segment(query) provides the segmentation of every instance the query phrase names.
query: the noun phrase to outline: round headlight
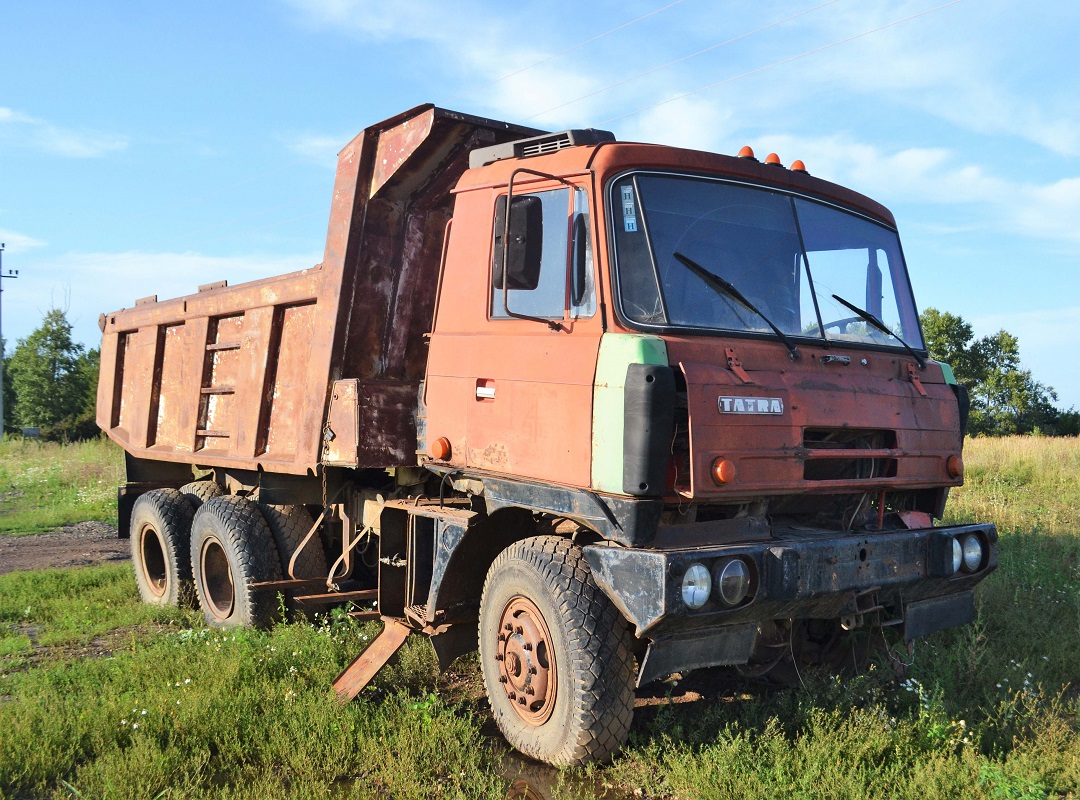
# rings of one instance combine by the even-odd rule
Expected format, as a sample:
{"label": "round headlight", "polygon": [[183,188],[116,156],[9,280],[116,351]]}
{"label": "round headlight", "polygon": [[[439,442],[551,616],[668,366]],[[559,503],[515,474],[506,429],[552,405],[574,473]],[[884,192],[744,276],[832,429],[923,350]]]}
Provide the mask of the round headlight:
{"label": "round headlight", "polygon": [[716,570],[715,580],[721,600],[726,604],[732,606],[740,604],[747,596],[750,586],[750,570],[741,559],[734,559],[725,563]]}
{"label": "round headlight", "polygon": [[691,609],[695,610],[701,608],[707,601],[711,592],[712,582],[709,570],[703,565],[699,563],[693,563],[687,569],[682,580],[681,592],[684,603]]}
{"label": "round headlight", "polygon": [[958,539],[954,538],[952,540],[952,569],[953,573],[959,572],[963,559],[963,549]]}
{"label": "round headlight", "polygon": [[961,543],[963,566],[964,570],[968,572],[975,572],[979,567],[982,561],[983,552],[981,543],[975,534],[967,534],[961,538]]}

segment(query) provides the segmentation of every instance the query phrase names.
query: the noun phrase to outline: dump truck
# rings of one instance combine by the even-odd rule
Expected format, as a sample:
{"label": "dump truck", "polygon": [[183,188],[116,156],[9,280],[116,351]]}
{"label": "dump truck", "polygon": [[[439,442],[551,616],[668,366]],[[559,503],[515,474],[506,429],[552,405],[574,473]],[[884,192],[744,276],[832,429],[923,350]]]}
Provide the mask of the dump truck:
{"label": "dump truck", "polygon": [[309,269],[234,286],[214,282],[178,299],[144,298],[103,316],[97,423],[126,452],[126,481],[118,493],[119,535],[130,537],[137,587],[147,603],[174,604],[193,596],[211,627],[268,623],[280,609],[345,604],[357,617],[383,620],[382,632],[334,682],[342,698],[354,698],[413,632],[429,636],[442,666],[475,649],[494,718],[509,744],[534,759],[566,766],[609,758],[628,739],[636,688],[666,676],[712,666],[763,677],[814,664],[840,669],[889,640],[893,658],[917,638],[973,620],[975,586],[998,565],[997,533],[991,524],[940,525],[950,487],[962,485],[967,396],[948,366],[928,356],[893,215],[865,196],[744,148],[737,157],[627,141],[595,128],[549,133],[424,105],[367,128],[339,153],[323,261]]}

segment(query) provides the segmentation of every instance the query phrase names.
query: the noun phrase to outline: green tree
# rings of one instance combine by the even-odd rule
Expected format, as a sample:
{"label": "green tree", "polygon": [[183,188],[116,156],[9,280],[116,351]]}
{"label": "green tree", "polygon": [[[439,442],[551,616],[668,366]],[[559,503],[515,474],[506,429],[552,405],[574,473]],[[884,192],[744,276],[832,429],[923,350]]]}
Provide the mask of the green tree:
{"label": "green tree", "polygon": [[41,326],[27,337],[19,340],[7,364],[8,377],[15,395],[15,402],[9,417],[16,426],[35,426],[47,429],[73,422],[86,414],[92,387],[96,392],[96,381],[92,380],[92,359],[97,356],[86,353],[84,346],[72,340],[72,328],[63,310],[53,308],[46,313]]}
{"label": "green tree", "polygon": [[958,382],[968,387],[971,399],[969,430],[972,434],[1006,435],[1039,432],[1056,435],[1073,433],[1078,424],[1076,411],[1065,412],[1056,407],[1057,395],[1053,388],[1035,380],[1030,371],[1022,368],[1018,338],[1004,330],[976,340],[971,325],[958,316],[930,308],[919,315],[928,349],[933,357],[951,365]]}
{"label": "green tree", "polygon": [[958,382],[971,388],[982,382],[986,376],[985,351],[974,342],[974,334],[971,325],[958,316],[929,307],[920,314],[920,321],[928,349],[934,358],[951,366]]}
{"label": "green tree", "polygon": [[3,389],[3,408],[4,410],[3,429],[0,434],[8,430],[14,429],[12,412],[15,404],[16,396],[12,385],[7,361],[6,340],[0,338],[0,352],[3,352],[3,361],[0,373],[2,377]]}

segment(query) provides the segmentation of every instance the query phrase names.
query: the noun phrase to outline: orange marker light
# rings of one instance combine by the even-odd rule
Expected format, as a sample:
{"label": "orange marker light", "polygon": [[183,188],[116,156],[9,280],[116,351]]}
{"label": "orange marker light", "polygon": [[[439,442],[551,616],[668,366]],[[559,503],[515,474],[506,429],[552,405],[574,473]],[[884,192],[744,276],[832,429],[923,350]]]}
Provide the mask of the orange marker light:
{"label": "orange marker light", "polygon": [[727,459],[720,457],[713,461],[711,473],[714,481],[717,485],[724,485],[734,482],[736,475],[736,471],[734,463]]}
{"label": "orange marker light", "polygon": [[738,157],[752,159],[756,160],[755,157],[754,152],[750,146],[743,146],[738,153]]}
{"label": "orange marker light", "polygon": [[445,437],[441,437],[432,443],[430,449],[430,453],[433,459],[440,461],[444,461],[450,458],[452,450],[449,440]]}
{"label": "orange marker light", "polygon": [[794,171],[807,172],[807,168],[802,160],[796,160],[790,165],[790,170]]}
{"label": "orange marker light", "polygon": [[962,458],[956,454],[948,458],[946,464],[947,472],[950,478],[960,478],[963,476],[964,466]]}
{"label": "orange marker light", "polygon": [[765,163],[773,165],[782,166],[781,161],[779,157],[776,153],[771,153],[765,157]]}

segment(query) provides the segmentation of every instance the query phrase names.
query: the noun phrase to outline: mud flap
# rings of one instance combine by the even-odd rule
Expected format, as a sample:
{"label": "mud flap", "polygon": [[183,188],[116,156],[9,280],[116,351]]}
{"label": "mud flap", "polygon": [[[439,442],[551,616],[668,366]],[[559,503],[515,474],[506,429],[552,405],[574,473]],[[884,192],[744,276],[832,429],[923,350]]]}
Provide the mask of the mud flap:
{"label": "mud flap", "polygon": [[905,606],[904,623],[904,640],[909,641],[943,630],[968,624],[974,620],[974,591],[967,591],[911,603]]}
{"label": "mud flap", "polygon": [[757,624],[731,625],[716,629],[666,637],[652,641],[642,662],[637,681],[638,688],[660,677],[685,670],[725,665],[746,664],[750,657],[757,633]]}

